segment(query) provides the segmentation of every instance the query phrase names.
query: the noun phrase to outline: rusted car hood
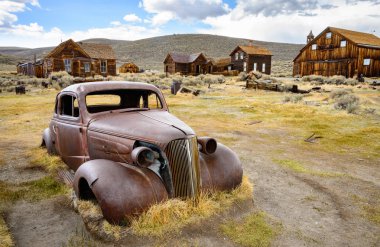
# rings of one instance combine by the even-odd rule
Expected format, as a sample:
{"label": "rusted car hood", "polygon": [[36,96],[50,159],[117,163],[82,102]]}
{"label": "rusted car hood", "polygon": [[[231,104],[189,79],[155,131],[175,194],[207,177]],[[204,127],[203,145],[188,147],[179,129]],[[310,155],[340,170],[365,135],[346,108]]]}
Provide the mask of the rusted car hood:
{"label": "rusted car hood", "polygon": [[102,116],[90,122],[88,130],[122,137],[165,145],[172,140],[176,139],[185,138],[185,137],[195,135],[194,131],[190,127],[180,120],[166,111],[160,111],[150,110],[148,111],[142,111],[118,113],[111,113]]}

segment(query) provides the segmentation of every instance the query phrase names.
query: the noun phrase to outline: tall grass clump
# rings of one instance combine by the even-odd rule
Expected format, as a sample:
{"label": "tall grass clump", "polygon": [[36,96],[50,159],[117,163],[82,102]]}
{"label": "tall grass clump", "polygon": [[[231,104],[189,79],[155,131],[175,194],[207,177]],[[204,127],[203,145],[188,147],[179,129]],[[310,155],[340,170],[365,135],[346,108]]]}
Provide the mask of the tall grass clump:
{"label": "tall grass clump", "polygon": [[161,237],[165,234],[171,232],[177,232],[186,225],[198,222],[219,212],[228,209],[234,202],[240,202],[252,198],[253,192],[253,187],[247,177],[243,177],[242,184],[237,188],[229,192],[202,193],[195,199],[189,199],[183,200],[176,198],[151,206],[149,209],[138,217],[129,219],[129,226],[120,226],[110,225],[102,216],[100,207],[92,202],[88,201],[78,201],[78,210],[83,219],[90,231],[104,238],[113,239],[118,239],[128,232],[141,236],[152,236]]}
{"label": "tall grass clump", "polygon": [[46,148],[38,147],[30,150],[27,154],[30,160],[30,164],[28,168],[40,168],[45,170],[51,173],[54,173],[61,169],[65,169],[67,167],[63,162],[59,156],[53,155],[48,154]]}
{"label": "tall grass clump", "polygon": [[14,246],[14,242],[7,226],[3,218],[0,215],[0,246],[5,247],[12,247]]}

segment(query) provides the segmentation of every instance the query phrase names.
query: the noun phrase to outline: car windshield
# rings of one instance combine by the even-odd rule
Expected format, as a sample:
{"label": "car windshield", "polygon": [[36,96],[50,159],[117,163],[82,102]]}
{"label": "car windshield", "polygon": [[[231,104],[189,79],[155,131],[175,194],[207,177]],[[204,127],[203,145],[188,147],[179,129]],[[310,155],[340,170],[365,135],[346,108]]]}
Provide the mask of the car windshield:
{"label": "car windshield", "polygon": [[122,89],[124,90],[115,90],[99,91],[90,93],[86,95],[86,105],[88,113],[94,113],[124,109],[127,111],[145,110],[154,109],[162,109],[162,104],[159,96],[154,92],[150,90]]}

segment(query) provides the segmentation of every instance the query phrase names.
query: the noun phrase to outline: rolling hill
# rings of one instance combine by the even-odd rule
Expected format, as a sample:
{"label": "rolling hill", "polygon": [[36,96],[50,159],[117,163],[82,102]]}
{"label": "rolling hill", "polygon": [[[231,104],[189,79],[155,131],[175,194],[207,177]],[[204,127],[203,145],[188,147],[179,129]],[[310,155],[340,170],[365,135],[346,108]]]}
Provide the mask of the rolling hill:
{"label": "rolling hill", "polygon": [[[112,46],[117,56],[119,65],[124,62],[131,61],[135,63],[141,68],[163,70],[163,65],[162,63],[168,52],[173,52],[192,53],[203,52],[207,55],[214,58],[219,58],[228,57],[231,51],[238,45],[247,45],[250,40],[222,36],[203,34],[175,34],[133,41],[116,40],[102,39],[91,39],[81,41],[83,42],[108,44]],[[252,44],[268,48],[273,52],[273,61],[291,61],[298,53],[303,46],[302,44],[295,44],[268,42],[254,40]],[[0,54],[8,56],[18,57],[22,60],[32,60],[35,54],[40,58],[47,54],[53,47],[36,48],[36,49],[13,47],[0,47]]]}

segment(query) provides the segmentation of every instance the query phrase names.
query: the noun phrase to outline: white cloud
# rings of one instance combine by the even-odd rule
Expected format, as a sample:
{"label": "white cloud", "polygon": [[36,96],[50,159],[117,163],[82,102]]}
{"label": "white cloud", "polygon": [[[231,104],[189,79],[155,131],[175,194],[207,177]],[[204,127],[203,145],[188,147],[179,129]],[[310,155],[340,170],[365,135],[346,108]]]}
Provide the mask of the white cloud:
{"label": "white cloud", "polygon": [[267,16],[262,13],[250,12],[244,8],[246,2],[241,1],[231,12],[225,15],[217,17],[208,17],[203,22],[211,27],[198,30],[201,33],[208,33],[259,40],[278,42],[299,43],[306,43],[306,36],[311,29],[316,36],[328,26],[332,26],[366,32],[370,32],[377,29],[380,34],[380,23],[379,18],[375,16],[380,12],[380,5],[376,5],[373,1],[357,1],[355,5],[348,3],[344,0],[334,0],[330,1],[318,1],[318,7],[327,4],[335,6],[328,8],[326,6],[314,8],[312,16],[303,16],[300,12],[296,11],[292,14],[281,12],[275,15]]}
{"label": "white cloud", "polygon": [[128,14],[124,16],[123,19],[127,22],[140,22],[142,21],[141,18],[140,19],[137,15],[133,14]]}
{"label": "white cloud", "polygon": [[147,12],[153,15],[151,22],[154,25],[160,25],[164,24],[172,19],[183,20],[187,21],[190,20],[203,20],[209,17],[214,17],[222,15],[228,13],[230,10],[228,5],[221,0],[142,0],[139,5]]}
{"label": "white cloud", "polygon": [[119,26],[123,24],[119,21],[113,21],[109,23],[113,26]]}
{"label": "white cloud", "polygon": [[29,4],[36,7],[40,7],[38,0],[3,0],[1,1],[0,2],[0,27],[5,28],[11,28],[13,24],[14,23],[18,20],[17,16],[13,13],[22,12],[28,9],[27,4]]}

